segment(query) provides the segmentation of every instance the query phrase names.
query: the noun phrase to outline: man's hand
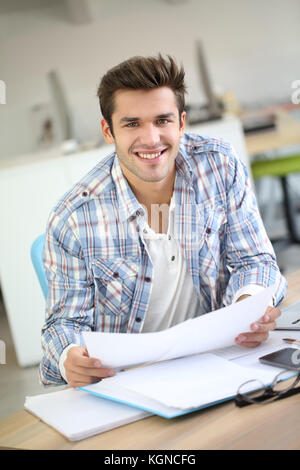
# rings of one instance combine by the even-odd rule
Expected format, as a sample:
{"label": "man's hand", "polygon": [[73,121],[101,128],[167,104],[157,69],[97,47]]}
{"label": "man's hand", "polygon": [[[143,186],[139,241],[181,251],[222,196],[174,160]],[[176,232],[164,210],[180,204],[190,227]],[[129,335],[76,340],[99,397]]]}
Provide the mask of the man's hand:
{"label": "man's hand", "polygon": [[[247,347],[256,347],[262,342],[267,340],[269,335],[269,331],[276,329],[276,323],[275,321],[281,314],[280,308],[268,307],[266,311],[261,320],[250,325],[251,332],[247,332],[239,334],[235,340],[237,344]],[[248,296],[244,295],[237,300],[239,301]]]}
{"label": "man's hand", "polygon": [[103,378],[114,376],[114,372],[112,369],[102,368],[101,363],[98,359],[90,358],[85,346],[73,346],[67,353],[67,357],[64,363],[65,371],[68,384],[72,387],[78,387],[87,385],[92,383],[99,382]]}

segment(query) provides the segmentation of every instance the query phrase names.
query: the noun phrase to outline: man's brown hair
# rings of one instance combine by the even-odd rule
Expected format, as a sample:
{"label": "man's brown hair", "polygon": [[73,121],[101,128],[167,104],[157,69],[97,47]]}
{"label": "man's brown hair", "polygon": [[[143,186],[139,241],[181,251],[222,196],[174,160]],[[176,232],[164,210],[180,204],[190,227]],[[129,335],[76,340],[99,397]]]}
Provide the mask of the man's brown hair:
{"label": "man's brown hair", "polygon": [[103,117],[107,122],[113,134],[112,123],[112,115],[114,111],[114,94],[117,90],[124,89],[140,90],[141,89],[146,90],[165,86],[171,88],[175,94],[176,102],[179,113],[179,118],[184,110],[185,104],[185,97],[186,87],[184,81],[185,72],[182,66],[179,68],[173,58],[168,55],[168,60],[163,58],[160,53],[157,57],[147,57],[135,56],[121,63],[108,71],[102,78],[97,93],[99,99],[101,112]]}

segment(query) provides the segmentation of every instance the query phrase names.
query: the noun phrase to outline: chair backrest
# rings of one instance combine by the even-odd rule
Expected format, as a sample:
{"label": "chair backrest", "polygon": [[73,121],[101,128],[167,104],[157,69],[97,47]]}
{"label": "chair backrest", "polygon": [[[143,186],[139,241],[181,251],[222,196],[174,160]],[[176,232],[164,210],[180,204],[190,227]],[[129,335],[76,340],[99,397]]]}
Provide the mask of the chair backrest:
{"label": "chair backrest", "polygon": [[30,253],[32,262],[42,290],[43,294],[46,300],[48,288],[47,280],[44,269],[43,265],[42,256],[43,247],[45,238],[45,234],[42,234],[33,242]]}

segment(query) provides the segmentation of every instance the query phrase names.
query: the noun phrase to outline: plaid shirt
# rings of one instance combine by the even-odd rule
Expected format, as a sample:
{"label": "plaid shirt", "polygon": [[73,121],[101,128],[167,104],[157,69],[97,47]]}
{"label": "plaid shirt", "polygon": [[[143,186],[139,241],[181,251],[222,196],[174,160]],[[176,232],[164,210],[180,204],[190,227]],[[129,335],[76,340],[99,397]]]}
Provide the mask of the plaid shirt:
{"label": "plaid shirt", "polygon": [[[49,218],[44,249],[44,264],[48,280],[48,295],[46,309],[46,320],[42,330],[42,345],[44,354],[40,367],[40,380],[46,385],[65,383],[61,376],[58,365],[61,352],[71,343],[82,344],[81,331],[92,331],[140,333],[150,299],[153,267],[139,230],[146,216],[144,209],[137,200],[121,170],[118,158],[114,152],[103,160],[72,188],[56,205]],[[231,146],[223,141],[186,133],[181,140],[180,149],[176,159],[176,176],[174,185],[176,234],[200,301],[199,315],[203,314],[230,304],[239,289],[250,284],[263,286],[276,285],[275,305],[279,304],[285,294],[286,282],[279,271],[273,249],[263,226],[245,166],[235,155]]]}

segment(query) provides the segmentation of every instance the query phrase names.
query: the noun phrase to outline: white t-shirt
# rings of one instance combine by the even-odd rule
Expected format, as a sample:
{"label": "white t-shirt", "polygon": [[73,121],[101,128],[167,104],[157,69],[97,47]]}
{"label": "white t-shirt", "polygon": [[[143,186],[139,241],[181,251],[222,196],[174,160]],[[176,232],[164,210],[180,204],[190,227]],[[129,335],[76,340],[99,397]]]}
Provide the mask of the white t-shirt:
{"label": "white t-shirt", "polygon": [[145,221],[141,234],[153,265],[153,281],[149,304],[146,316],[142,328],[142,332],[151,332],[163,330],[188,319],[195,317],[199,308],[199,301],[191,276],[189,272],[178,241],[174,238],[175,232],[175,205],[173,196],[171,200],[169,211],[169,221],[167,234],[162,234],[154,232]]}

